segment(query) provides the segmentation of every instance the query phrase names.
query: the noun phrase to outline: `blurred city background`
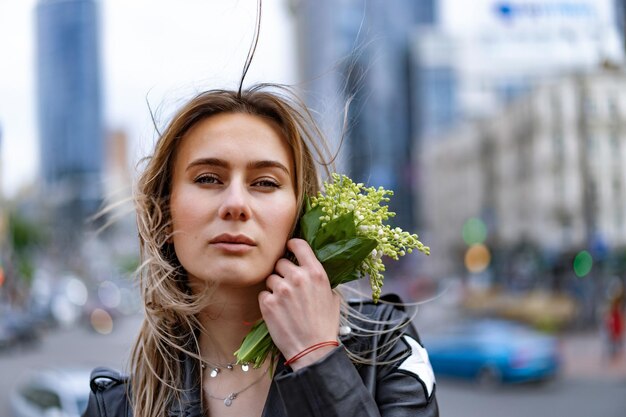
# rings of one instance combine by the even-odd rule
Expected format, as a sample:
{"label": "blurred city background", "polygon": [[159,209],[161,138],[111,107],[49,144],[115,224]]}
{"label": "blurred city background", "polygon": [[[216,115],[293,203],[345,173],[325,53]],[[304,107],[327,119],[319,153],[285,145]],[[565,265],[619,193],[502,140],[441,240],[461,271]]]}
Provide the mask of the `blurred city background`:
{"label": "blurred city background", "polygon": [[[441,416],[623,416],[626,409],[626,357],[612,334],[623,337],[624,289],[626,282],[626,0],[265,0],[258,50],[245,85],[263,81],[293,84],[314,111],[334,150],[339,150],[338,169],[367,184],[396,190],[391,205],[397,215],[392,223],[416,233],[431,249],[431,256],[412,255],[388,267],[384,292],[398,292],[406,302],[419,302],[415,320],[435,367]],[[160,129],[173,109],[192,93],[209,88],[236,88],[254,31],[256,0],[226,2],[195,0],[0,0],[0,416],[75,416],[87,388],[84,371],[100,364],[125,369],[130,345],[143,314],[132,274],[139,263],[131,190],[140,159],[149,153]],[[38,370],[55,367],[57,374],[31,376]],[[70,385],[70,373],[77,376],[79,388]],[[79,406],[64,406],[74,396]],[[348,129],[343,142],[344,115]]]}

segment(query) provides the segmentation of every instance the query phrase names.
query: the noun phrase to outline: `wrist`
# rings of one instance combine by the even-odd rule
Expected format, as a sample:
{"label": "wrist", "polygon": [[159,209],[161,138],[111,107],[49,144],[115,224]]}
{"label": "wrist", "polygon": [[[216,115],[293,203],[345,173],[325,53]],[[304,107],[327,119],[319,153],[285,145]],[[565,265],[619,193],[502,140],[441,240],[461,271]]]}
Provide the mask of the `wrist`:
{"label": "wrist", "polygon": [[340,344],[335,340],[320,342],[310,346],[286,360],[284,364],[291,367],[294,371],[310,365],[318,361],[324,357]]}
{"label": "wrist", "polygon": [[315,351],[303,357],[299,360],[289,365],[292,369],[294,371],[304,368],[318,362],[332,352],[337,346],[326,346]]}

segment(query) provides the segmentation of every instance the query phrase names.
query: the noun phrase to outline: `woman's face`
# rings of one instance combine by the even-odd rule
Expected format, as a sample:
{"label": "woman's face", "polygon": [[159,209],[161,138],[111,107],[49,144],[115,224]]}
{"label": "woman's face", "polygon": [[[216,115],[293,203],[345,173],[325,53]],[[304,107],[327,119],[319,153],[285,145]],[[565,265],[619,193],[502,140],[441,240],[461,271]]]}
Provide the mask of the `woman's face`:
{"label": "woman's face", "polygon": [[198,123],[184,136],[175,155],[170,206],[172,219],[173,243],[178,258],[188,274],[191,284],[198,281],[218,283],[222,286],[245,287],[261,283],[272,271],[277,260],[284,254],[286,242],[296,217],[296,203],[293,161],[289,148],[273,124],[257,116],[239,113],[226,113],[210,117]]}

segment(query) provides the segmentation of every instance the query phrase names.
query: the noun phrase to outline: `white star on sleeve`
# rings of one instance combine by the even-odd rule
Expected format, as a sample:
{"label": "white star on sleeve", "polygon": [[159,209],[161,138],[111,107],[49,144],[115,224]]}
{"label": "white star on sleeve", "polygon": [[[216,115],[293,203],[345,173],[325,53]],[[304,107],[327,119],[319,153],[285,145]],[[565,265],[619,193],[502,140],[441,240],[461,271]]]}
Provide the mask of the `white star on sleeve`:
{"label": "white star on sleeve", "polygon": [[408,335],[404,335],[403,338],[406,343],[411,347],[412,351],[411,355],[406,358],[399,367],[400,370],[413,374],[424,383],[429,398],[434,388],[435,382],[435,375],[429,360],[428,354],[425,348],[420,345],[417,341]]}

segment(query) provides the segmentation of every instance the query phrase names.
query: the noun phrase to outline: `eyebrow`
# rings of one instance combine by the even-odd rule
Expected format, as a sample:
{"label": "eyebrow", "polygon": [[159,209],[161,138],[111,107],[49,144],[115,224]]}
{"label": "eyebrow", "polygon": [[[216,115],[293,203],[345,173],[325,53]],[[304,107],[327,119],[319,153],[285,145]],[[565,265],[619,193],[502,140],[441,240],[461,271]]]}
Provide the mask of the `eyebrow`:
{"label": "eyebrow", "polygon": [[[211,166],[224,168],[228,168],[230,165],[227,161],[217,158],[200,158],[193,161],[188,165],[186,169],[187,171],[197,166]],[[289,170],[286,166],[279,162],[274,160],[262,160],[258,161],[253,161],[248,163],[247,166],[248,169],[276,168],[277,168],[283,171],[288,175],[291,175]]]}

